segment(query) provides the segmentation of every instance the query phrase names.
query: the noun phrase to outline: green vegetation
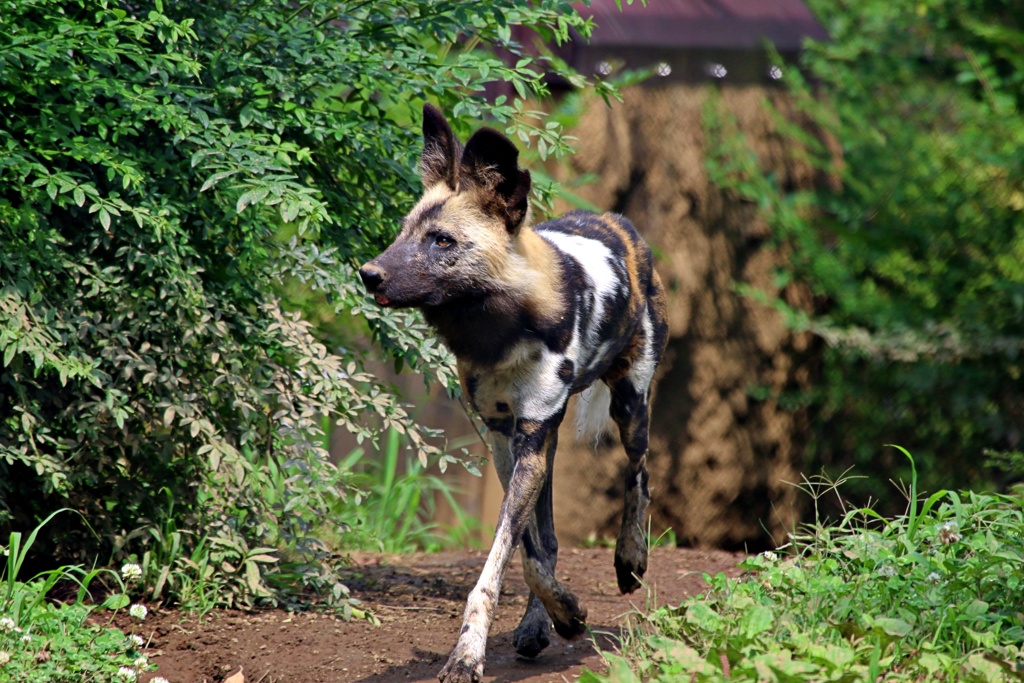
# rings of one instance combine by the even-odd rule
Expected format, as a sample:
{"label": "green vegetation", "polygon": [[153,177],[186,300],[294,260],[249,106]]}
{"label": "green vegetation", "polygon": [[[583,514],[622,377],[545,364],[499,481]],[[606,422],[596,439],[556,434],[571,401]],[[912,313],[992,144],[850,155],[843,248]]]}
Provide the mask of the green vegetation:
{"label": "green vegetation", "polygon": [[[542,76],[548,57],[526,55],[512,34],[523,26],[552,43],[589,28],[563,1],[474,3],[395,0],[376,2],[204,1],[0,0],[0,524],[0,533],[29,529],[55,508],[79,511],[55,520],[34,551],[36,564],[139,561],[145,568],[149,599],[178,599],[201,606],[276,601],[289,581],[302,581],[340,599],[345,594],[324,564],[332,555],[313,531],[348,497],[359,496],[356,479],[330,462],[323,447],[324,423],[353,431],[368,449],[377,449],[386,429],[398,430],[425,465],[458,460],[362,367],[358,339],[371,335],[396,359],[455,389],[449,358],[415,315],[367,309],[353,268],[388,242],[417,191],[418,112],[428,98],[458,118],[496,120],[542,157],[567,150],[560,127],[524,110],[524,98],[546,93]],[[325,334],[301,317],[297,309],[313,307],[319,315],[346,321]],[[506,82],[518,96],[484,102],[484,83]],[[495,45],[514,58],[510,65],[493,54]],[[537,197],[543,202],[553,188],[540,184]]]}
{"label": "green vegetation", "polygon": [[[6,546],[0,546],[0,555],[4,558],[0,575],[0,681],[14,681],[60,683],[87,680],[99,683],[136,680],[139,674],[155,668],[144,654],[145,642],[139,637],[88,619],[106,613],[112,618],[114,612],[129,606],[126,584],[138,580],[139,569],[135,566],[125,565],[120,576],[108,570],[87,571],[75,565],[43,572],[26,581],[19,578],[27,555],[43,529],[60,513],[69,511],[57,510],[24,538],[19,531],[9,535]],[[104,578],[118,589],[109,593],[101,605],[90,606],[86,604],[93,583],[102,583]],[[57,583],[76,588],[73,599],[55,603],[47,598]],[[130,606],[129,612],[135,620],[144,620],[147,611],[143,605]]]}
{"label": "green vegetation", "polygon": [[[1017,448],[1024,396],[1019,380],[1024,318],[1024,168],[1019,152],[1023,142],[1024,22],[1004,1],[931,0],[915,3],[809,1],[833,40],[807,46],[800,67],[785,70],[785,81],[806,120],[786,125],[796,163],[810,163],[818,174],[818,190],[797,193],[766,176],[732,120],[711,99],[705,124],[715,148],[707,166],[716,183],[760,207],[792,265],[778,274],[779,284],[802,280],[818,298],[818,310],[800,312],[753,290],[746,293],[776,305],[795,329],[811,331],[825,341],[822,381],[813,394],[790,398],[808,403],[815,418],[812,467],[871,474],[842,480],[842,498],[827,479],[811,479],[803,487],[813,496],[816,522],[781,551],[747,559],[741,578],[708,577],[709,594],[639,616],[619,655],[608,655],[609,675],[586,674],[584,681],[922,681],[1018,681],[1024,668],[1024,552],[1024,502],[1018,488],[1010,495],[947,491],[948,481],[977,490],[1021,480],[1021,454],[985,451]],[[890,449],[879,458],[876,445],[894,439],[914,444],[915,459]],[[883,478],[911,481],[908,491],[878,486]]]}
{"label": "green vegetation", "polygon": [[[879,451],[879,444],[892,441],[914,445],[924,489],[937,490],[952,481],[990,487],[992,473],[983,467],[983,450],[1019,448],[1024,402],[1021,359],[1024,330],[1024,119],[1024,16],[1003,0],[927,0],[915,3],[810,1],[809,5],[830,32],[831,42],[808,44],[799,68],[787,68],[783,77],[805,120],[782,125],[789,131],[794,162],[811,164],[818,172],[817,191],[796,193],[766,177],[739,132],[723,113],[709,109],[708,128],[719,149],[709,160],[709,170],[718,183],[759,206],[792,263],[778,282],[802,281],[810,285],[819,303],[813,315],[781,306],[796,329],[810,330],[826,342],[821,379],[813,394],[792,398],[809,403],[815,419],[810,470],[842,471],[850,467],[908,479],[905,461]],[[899,508],[898,498],[863,481],[852,481],[846,494],[863,503],[874,498],[888,515]]]}
{"label": "green vegetation", "polygon": [[[611,668],[607,676],[586,673],[581,682],[680,681],[1017,681],[1024,670],[1024,629],[1020,605],[1024,604],[1024,500],[1018,497],[938,491],[923,501],[917,497],[916,479],[911,479],[907,512],[889,521],[868,507],[848,511],[838,525],[816,525],[793,541],[781,558],[771,551],[744,561],[742,578],[708,577],[710,591],[676,606],[661,607],[638,617],[638,626],[624,639],[622,655],[606,655]],[[837,494],[832,484],[811,480],[805,488],[816,500]]]}
{"label": "green vegetation", "polygon": [[[362,449],[357,449],[339,464],[339,468],[353,473],[353,484],[358,492],[345,500],[336,516],[346,521],[344,547],[355,550],[373,550],[390,553],[405,553],[419,550],[434,551],[449,547],[465,548],[473,544],[473,533],[479,529],[480,523],[465,511],[455,498],[455,491],[450,483],[428,473],[418,459],[410,455],[405,458],[404,468],[400,462],[401,436],[393,428],[389,431],[382,460],[366,458]],[[438,498],[443,499],[456,519],[456,527],[443,527],[434,521]]]}
{"label": "green vegetation", "polygon": [[[541,159],[568,151],[559,121],[525,109],[525,100],[547,93],[542,75],[554,60],[516,42],[529,28],[550,44],[590,29],[564,2],[328,1],[0,0],[0,538],[7,539],[0,576],[0,680],[124,680],[149,667],[136,640],[91,618],[141,602],[173,602],[201,614],[221,606],[326,604],[350,616],[366,616],[337,577],[338,550],[435,548],[442,541],[424,514],[452,491],[427,469],[460,461],[457,449],[423,427],[364,367],[363,339],[371,338],[395,360],[456,391],[450,359],[416,315],[366,308],[354,268],[388,242],[417,191],[419,109],[427,99],[446,109],[463,135],[469,121],[494,120]],[[931,0],[909,3],[810,1],[834,39],[815,46],[784,77],[807,120],[789,126],[795,158],[812,164],[823,178],[816,192],[792,193],[765,176],[731,121],[709,104],[710,174],[720,185],[761,207],[793,264],[779,279],[807,282],[824,305],[810,314],[779,305],[793,326],[824,338],[823,384],[808,397],[815,420],[815,465],[892,472],[911,481],[906,512],[892,516],[901,500],[865,479],[845,484],[857,507],[848,511],[815,480],[807,484],[822,514],[781,560],[769,553],[746,561],[742,578],[710,577],[709,595],[647,614],[610,662],[609,680],[959,680],[1008,680],[1023,667],[1022,497],[947,491],[943,482],[1007,483],[1020,478],[1021,340],[1024,328],[1024,17],[1001,0]],[[336,464],[327,457],[324,434],[336,427],[353,431],[363,447]],[[875,461],[878,443],[913,443],[921,473],[897,454]],[[484,100],[484,85],[505,82],[516,96]],[[536,201],[543,207],[556,189],[539,174]],[[993,473],[991,462],[1009,464],[1006,477]]]}

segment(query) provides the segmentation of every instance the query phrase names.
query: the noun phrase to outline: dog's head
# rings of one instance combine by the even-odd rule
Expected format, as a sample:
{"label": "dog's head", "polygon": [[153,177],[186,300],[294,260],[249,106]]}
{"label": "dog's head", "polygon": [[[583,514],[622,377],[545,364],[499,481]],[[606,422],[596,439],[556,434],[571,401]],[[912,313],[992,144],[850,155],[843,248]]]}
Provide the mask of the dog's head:
{"label": "dog's head", "polygon": [[392,245],[376,258],[362,266],[359,275],[378,304],[396,307],[429,307],[466,297],[481,296],[501,285],[503,273],[513,255],[512,242],[529,217],[530,172],[518,168],[518,150],[508,138],[493,129],[483,128],[472,135],[463,149],[442,113],[428,103],[423,110],[423,147],[421,169],[425,193],[402,222],[402,229]]}

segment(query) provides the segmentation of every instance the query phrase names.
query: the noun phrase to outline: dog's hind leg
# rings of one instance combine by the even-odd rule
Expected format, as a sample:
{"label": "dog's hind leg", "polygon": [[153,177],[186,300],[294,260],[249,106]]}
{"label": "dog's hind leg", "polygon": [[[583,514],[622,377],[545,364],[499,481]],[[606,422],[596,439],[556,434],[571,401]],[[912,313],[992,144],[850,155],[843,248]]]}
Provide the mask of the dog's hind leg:
{"label": "dog's hind leg", "polygon": [[617,540],[614,560],[619,589],[624,593],[633,592],[640,586],[640,579],[647,570],[647,545],[645,535],[646,515],[649,502],[647,460],[649,436],[649,412],[650,384],[665,341],[663,327],[655,322],[652,311],[648,310],[637,333],[641,337],[638,354],[632,359],[630,368],[626,375],[609,381],[612,397],[610,413],[619,428],[621,439],[629,460],[626,471],[623,519]]}

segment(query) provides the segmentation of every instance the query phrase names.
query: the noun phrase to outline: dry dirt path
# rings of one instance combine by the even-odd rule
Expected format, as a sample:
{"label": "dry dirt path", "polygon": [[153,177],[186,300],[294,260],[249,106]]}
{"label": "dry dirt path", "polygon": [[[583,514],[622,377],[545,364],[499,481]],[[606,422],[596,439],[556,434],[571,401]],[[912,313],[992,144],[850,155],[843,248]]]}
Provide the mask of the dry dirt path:
{"label": "dry dirt path", "polygon": [[[241,669],[246,683],[396,683],[433,681],[458,635],[464,601],[484,562],[483,550],[406,556],[360,555],[347,580],[354,594],[380,618],[380,627],[361,622],[344,622],[328,615],[274,611],[251,614],[230,611],[214,613],[201,622],[170,612],[153,613],[136,632],[152,641],[149,651],[160,670],[141,679],[145,682],[157,674],[174,683],[218,683]],[[604,649],[612,649],[628,612],[647,603],[674,604],[703,588],[702,573],[735,572],[741,554],[658,547],[652,554],[647,578],[648,590],[621,597],[616,588],[611,548],[561,549],[557,574],[566,580],[588,610],[592,635],[567,643],[552,632],[552,644],[536,660],[517,658],[511,643],[513,631],[525,607],[528,594],[517,558],[504,583],[496,620],[489,636],[485,682],[543,683],[572,681],[586,668],[601,670],[602,661],[594,648],[594,639]]]}

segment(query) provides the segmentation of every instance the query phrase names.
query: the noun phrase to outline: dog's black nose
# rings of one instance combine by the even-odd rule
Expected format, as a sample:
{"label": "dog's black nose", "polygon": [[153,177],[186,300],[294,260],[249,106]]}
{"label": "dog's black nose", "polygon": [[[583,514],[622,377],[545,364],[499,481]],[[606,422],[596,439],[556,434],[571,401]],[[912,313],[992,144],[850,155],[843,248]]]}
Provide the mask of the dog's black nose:
{"label": "dog's black nose", "polygon": [[359,269],[360,276],[365,286],[370,293],[374,293],[384,280],[384,273],[376,266],[371,264],[367,264]]}

